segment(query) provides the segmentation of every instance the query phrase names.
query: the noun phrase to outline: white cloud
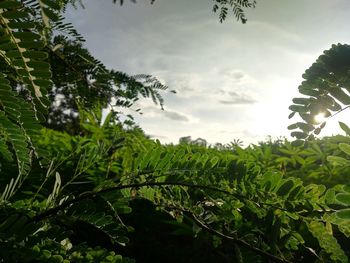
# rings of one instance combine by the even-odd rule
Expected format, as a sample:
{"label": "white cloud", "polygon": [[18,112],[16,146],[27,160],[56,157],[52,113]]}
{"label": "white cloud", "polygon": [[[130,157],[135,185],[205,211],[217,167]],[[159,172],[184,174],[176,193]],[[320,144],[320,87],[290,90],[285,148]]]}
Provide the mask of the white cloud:
{"label": "white cloud", "polygon": [[173,122],[189,123],[193,123],[198,122],[198,119],[197,119],[190,115],[186,113],[177,110],[171,109],[170,110],[167,106],[163,111],[154,105],[151,101],[143,100],[138,105],[142,110],[142,112],[143,116],[137,116],[138,119],[143,118],[150,120],[163,122],[165,118]]}
{"label": "white cloud", "polygon": [[228,96],[229,95],[226,99],[222,100],[219,100],[219,103],[227,105],[238,105],[253,104],[257,102],[256,100],[248,95],[244,94],[240,94],[236,92],[232,91],[228,92]]}
{"label": "white cloud", "polygon": [[[325,49],[335,42],[350,42],[350,38],[348,9],[350,4],[349,0],[338,0],[334,1],[321,0],[317,1],[317,13],[313,1],[304,0],[286,1],[267,0],[259,2],[256,9],[248,11],[248,23],[244,25],[229,20],[222,24],[218,22],[217,16],[211,13],[211,1],[161,0],[151,6],[141,2],[135,5],[127,5],[121,8],[108,2],[86,1],[86,10],[70,11],[71,21],[76,24],[79,32],[86,36],[89,49],[100,59],[112,68],[132,74],[141,73],[154,74],[178,94],[165,94],[165,111],[160,110],[149,101],[140,100],[139,105],[145,115],[135,117],[142,128],[166,142],[177,142],[179,137],[190,135],[194,138],[200,137],[205,138],[210,142],[228,142],[234,138],[242,139],[247,142],[254,142],[264,139],[266,135],[288,135],[288,107],[293,96],[297,95],[297,87],[301,80],[301,75],[321,53]],[[230,131],[225,134],[219,131]]]}
{"label": "white cloud", "polygon": [[166,111],[166,109],[163,113],[163,117],[164,116],[169,119],[172,120],[182,122],[189,122],[190,120],[191,119],[184,114],[173,111]]}

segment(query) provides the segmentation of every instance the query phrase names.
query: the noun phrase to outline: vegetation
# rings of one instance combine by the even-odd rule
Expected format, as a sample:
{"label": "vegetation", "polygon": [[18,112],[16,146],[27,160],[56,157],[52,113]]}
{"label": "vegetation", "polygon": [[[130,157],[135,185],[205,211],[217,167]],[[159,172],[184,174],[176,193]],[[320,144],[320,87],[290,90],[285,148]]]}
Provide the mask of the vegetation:
{"label": "vegetation", "polygon": [[[349,70],[350,52],[350,46],[345,44],[332,45],[331,49],[325,51],[310,68],[305,71],[303,78],[305,79],[299,87],[299,92],[306,97],[292,99],[294,104],[289,107],[292,112],[290,119],[297,113],[302,118],[302,122],[298,122],[287,127],[292,130],[299,129],[299,131],[292,132],[292,135],[298,139],[313,138],[313,134],[318,135],[325,126],[327,122],[315,120],[315,116],[320,113],[326,117],[331,117],[348,108],[350,104],[350,98],[348,94],[350,90],[349,86],[350,82]],[[349,131],[343,123],[341,125],[349,136]]]}
{"label": "vegetation", "polygon": [[[281,140],[252,145],[243,149],[238,141],[227,146],[215,148],[187,144],[163,145],[148,138],[132,121],[132,116],[121,122],[122,107],[131,107],[140,96],[151,98],[155,103],[163,105],[162,93],[167,88],[150,75],[132,76],[107,68],[82,47],[82,38],[71,25],[64,22],[62,12],[70,1],[53,1],[49,0],[29,1],[2,0],[0,4],[0,197],[0,262],[243,262],[347,262],[350,255],[350,188],[347,184],[350,167],[350,128],[341,123],[346,135],[319,139],[311,138],[308,133],[316,130],[311,118],[322,110],[340,111],[340,103],[348,106],[348,95],[343,91],[348,87],[347,76],[349,68],[343,57],[349,46],[339,45],[326,52],[306,73],[300,92],[310,97],[295,99],[291,110],[298,113],[304,121],[292,125],[290,129],[299,128],[303,131],[292,134],[300,139],[309,139],[300,144]],[[216,0],[217,5],[253,7],[256,2]],[[102,108],[112,105],[109,115],[102,119]]]}

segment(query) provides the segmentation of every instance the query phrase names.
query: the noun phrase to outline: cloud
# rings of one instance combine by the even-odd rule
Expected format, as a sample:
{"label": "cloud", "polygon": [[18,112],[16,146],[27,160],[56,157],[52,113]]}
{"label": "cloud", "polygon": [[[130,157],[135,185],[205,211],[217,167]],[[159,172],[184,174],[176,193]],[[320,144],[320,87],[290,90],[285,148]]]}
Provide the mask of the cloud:
{"label": "cloud", "polygon": [[[143,115],[138,115],[131,111],[142,127],[151,134],[160,134],[169,137],[163,141],[174,142],[181,136],[203,137],[211,141],[229,142],[233,138],[240,138],[247,142],[258,141],[254,136],[265,136],[265,134],[290,134],[283,130],[291,97],[297,95],[297,90],[302,74],[324,49],[336,39],[341,42],[349,42],[350,36],[346,26],[349,22],[348,9],[350,1],[342,0],[320,0],[318,12],[311,16],[309,10],[313,10],[312,1],[304,1],[305,8],[295,16],[299,6],[293,2],[268,0],[256,9],[246,25],[229,21],[220,25],[216,15],[211,15],[207,1],[163,0],[152,6],[141,1],[136,5],[126,5],[122,8],[112,5],[111,1],[86,1],[87,9],[68,10],[70,20],[77,26],[78,31],[86,37],[89,50],[108,66],[131,74],[148,73],[156,76],[171,89],[176,89],[177,94],[164,94],[166,111],[162,111],[149,100],[139,100]],[[233,131],[239,129],[238,133],[217,133],[221,130]],[[262,117],[274,113],[273,121]],[[239,111],[228,111],[229,107],[240,107]],[[258,133],[252,136],[246,131],[253,130]],[[208,129],[218,122],[221,126]],[[105,39],[103,49],[100,39]],[[321,24],[323,31],[318,30]],[[276,93],[279,97],[276,103]],[[275,110],[277,106],[281,109]]]}
{"label": "cloud", "polygon": [[234,81],[239,81],[243,80],[243,79],[248,77],[245,73],[239,70],[227,68],[225,68],[221,70],[220,75],[224,76]]}
{"label": "cloud", "polygon": [[226,134],[235,136],[241,138],[246,137],[255,138],[260,136],[256,134],[251,132],[251,131],[247,129],[243,129],[241,130],[219,130],[218,132],[221,134]]}
{"label": "cloud", "polygon": [[276,24],[274,24],[262,21],[251,21],[251,26],[255,27],[257,31],[258,32],[257,37],[262,39],[267,40],[273,41],[273,37],[278,39],[280,43],[284,41],[295,44],[301,43],[304,41],[302,37],[296,33],[287,30],[282,27],[281,27]]}
{"label": "cloud", "polygon": [[219,103],[226,105],[240,105],[253,104],[257,102],[255,99],[248,95],[244,94],[240,94],[236,92],[232,91],[231,91],[227,93],[229,96],[230,97],[224,100],[219,100]]}
{"label": "cloud", "polygon": [[174,72],[163,72],[156,75],[158,75],[163,79],[165,80],[166,85],[172,89],[176,90],[178,92],[177,96],[184,97],[191,97],[198,92],[198,88],[200,85],[200,76],[197,74],[193,72],[180,73]]}
{"label": "cloud", "polygon": [[194,118],[186,114],[173,110],[161,110],[154,105],[150,104],[152,103],[148,101],[142,101],[139,106],[142,108],[143,113],[143,117],[150,118],[155,118],[161,120],[159,121],[164,121],[163,117],[164,118],[166,118],[170,120],[181,122],[193,122]]}
{"label": "cloud", "polygon": [[150,138],[155,139],[169,139],[169,137],[161,135],[153,134],[147,134]]}
{"label": "cloud", "polygon": [[166,118],[176,121],[185,122],[189,122],[190,120],[186,115],[173,111],[164,111],[163,114]]}

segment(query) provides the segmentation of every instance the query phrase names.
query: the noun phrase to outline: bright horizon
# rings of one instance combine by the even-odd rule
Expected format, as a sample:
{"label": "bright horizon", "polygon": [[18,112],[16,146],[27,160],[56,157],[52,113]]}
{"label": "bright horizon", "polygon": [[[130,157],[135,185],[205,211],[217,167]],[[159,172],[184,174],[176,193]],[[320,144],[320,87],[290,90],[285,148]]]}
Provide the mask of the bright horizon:
{"label": "bright horizon", "polygon": [[[238,138],[247,144],[265,140],[269,135],[275,138],[282,136],[289,137],[290,132],[286,127],[294,122],[288,119],[289,107],[294,97],[300,96],[297,89],[302,80],[302,75],[324,50],[337,43],[350,43],[350,32],[347,27],[350,23],[349,11],[350,4],[348,0],[316,1],[306,0],[284,1],[272,0],[258,1],[256,9],[247,11],[248,22],[244,25],[237,21],[231,16],[221,25],[217,16],[211,12],[212,1],[158,0],[152,5],[142,2],[135,4],[126,1],[124,6],[113,5],[110,1],[99,2],[90,0],[83,2],[87,9],[68,10],[67,17],[87,40],[86,45],[90,52],[110,68],[132,74],[151,74],[169,86],[169,90],[177,90],[176,95],[169,92],[164,94],[165,106],[163,111],[149,100],[140,100],[139,105],[143,111],[143,115],[134,114],[136,121],[147,134],[165,143],[177,143],[180,137],[190,136],[194,139],[200,137],[205,139],[210,143],[228,143]],[[341,132],[336,121],[340,120],[346,122],[346,111],[329,121],[320,136],[330,135]]]}

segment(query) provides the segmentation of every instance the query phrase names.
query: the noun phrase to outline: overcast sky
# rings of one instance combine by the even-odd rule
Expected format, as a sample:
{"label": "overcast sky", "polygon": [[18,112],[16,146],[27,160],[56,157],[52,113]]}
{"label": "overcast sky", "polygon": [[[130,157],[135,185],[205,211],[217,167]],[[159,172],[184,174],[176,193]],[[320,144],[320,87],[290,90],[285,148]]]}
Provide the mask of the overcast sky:
{"label": "overcast sky", "polygon": [[[165,142],[177,142],[180,136],[204,137],[210,143],[220,142],[227,143],[239,138],[246,143],[255,143],[264,139],[269,135],[276,137],[290,135],[286,127],[290,124],[288,107],[293,97],[298,96],[297,88],[302,80],[301,75],[316,59],[322,52],[334,43],[350,43],[350,0],[258,0],[256,9],[247,11],[248,22],[243,25],[230,17],[221,25],[217,16],[211,12],[213,0],[158,0],[151,6],[147,1],[139,0],[137,4],[126,1],[125,6],[113,5],[111,0],[85,0],[84,4],[86,9],[68,9],[67,18],[86,39],[86,47],[108,67],[131,74],[147,73],[156,76],[172,90],[176,90],[177,94],[165,93],[165,112],[161,110],[149,101],[141,101],[140,105],[144,114],[139,117],[135,112],[136,120],[146,133]],[[335,132],[336,120],[332,121],[323,135]]]}

